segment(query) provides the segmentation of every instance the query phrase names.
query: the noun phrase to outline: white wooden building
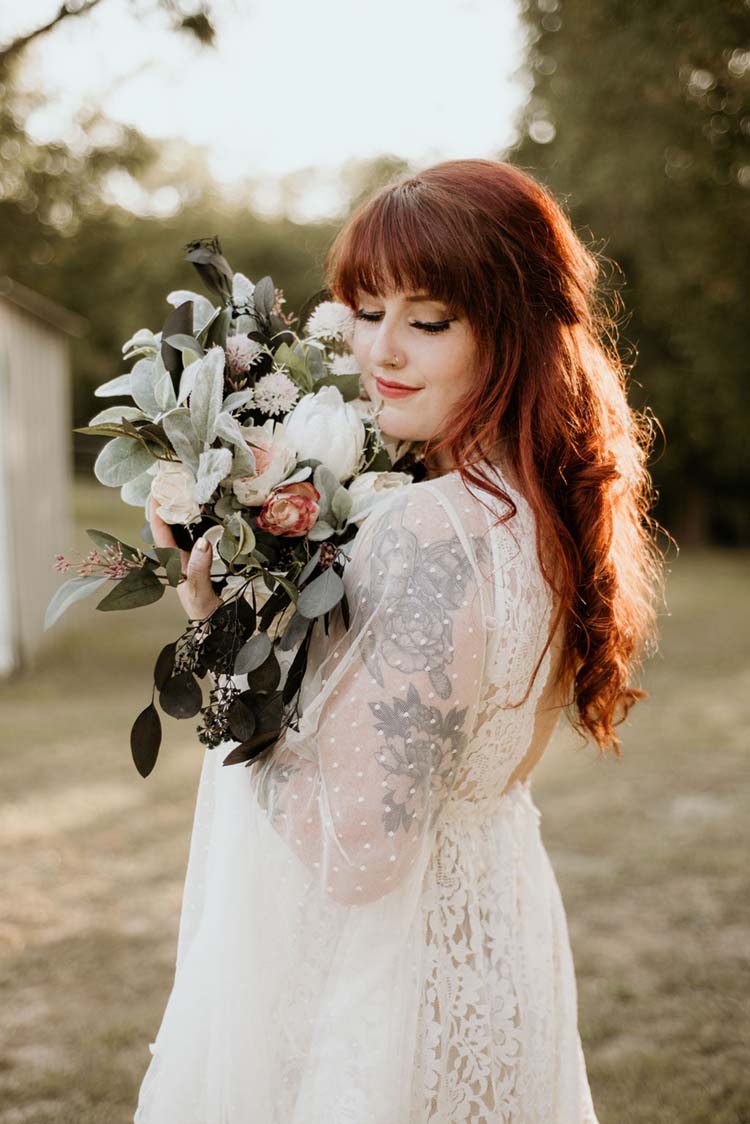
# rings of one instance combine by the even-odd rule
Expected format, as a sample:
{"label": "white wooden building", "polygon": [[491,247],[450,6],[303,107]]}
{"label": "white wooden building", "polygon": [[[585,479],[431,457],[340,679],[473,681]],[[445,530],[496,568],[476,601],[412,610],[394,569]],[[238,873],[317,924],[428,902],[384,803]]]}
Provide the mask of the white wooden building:
{"label": "white wooden building", "polygon": [[7,677],[30,667],[42,642],[45,607],[60,582],[60,575],[54,568],[54,557],[72,537],[72,405],[69,339],[84,333],[87,321],[7,277],[0,277],[0,676]]}

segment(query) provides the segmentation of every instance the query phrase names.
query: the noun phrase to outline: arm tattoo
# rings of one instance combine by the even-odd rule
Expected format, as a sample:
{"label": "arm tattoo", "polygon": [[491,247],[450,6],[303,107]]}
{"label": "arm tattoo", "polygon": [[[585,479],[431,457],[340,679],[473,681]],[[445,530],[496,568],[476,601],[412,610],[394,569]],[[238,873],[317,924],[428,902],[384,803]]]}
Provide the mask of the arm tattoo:
{"label": "arm tattoo", "polygon": [[380,602],[387,587],[390,600],[385,613],[375,616],[371,633],[363,638],[363,658],[373,678],[380,686],[384,686],[382,661],[407,675],[425,670],[434,690],[441,699],[448,699],[453,688],[445,669],[453,662],[451,614],[462,604],[472,578],[472,566],[456,534],[422,547],[413,533],[403,526],[389,529],[373,544],[369,584],[359,584],[354,595],[358,608],[368,615]]}
{"label": "arm tattoo", "polygon": [[443,794],[450,789],[466,738],[463,726],[467,710],[454,707],[443,716],[437,707],[424,704],[414,685],[410,683],[406,699],[392,697],[392,707],[384,703],[369,703],[376,720],[376,728],[383,740],[378,758],[387,779],[382,820],[386,831],[410,830],[414,821],[420,826],[427,816],[430,828],[441,807]]}

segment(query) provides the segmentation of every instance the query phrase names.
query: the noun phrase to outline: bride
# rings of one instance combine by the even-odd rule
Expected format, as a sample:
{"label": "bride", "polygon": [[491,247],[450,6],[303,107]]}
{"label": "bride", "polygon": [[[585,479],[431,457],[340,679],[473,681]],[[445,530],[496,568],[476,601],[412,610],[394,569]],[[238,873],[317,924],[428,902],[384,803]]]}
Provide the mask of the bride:
{"label": "bride", "polygon": [[[598,288],[598,262],[578,239],[561,207],[535,179],[505,162],[460,159],[396,178],[359,205],[339,230],[325,262],[328,289],[354,313],[353,352],[385,435],[424,442],[426,478],[388,491],[358,529],[343,576],[351,612],[348,629],[336,610],[327,636],[317,632],[302,690],[300,724],[248,768],[221,766],[234,742],[205,751],[182,906],[174,982],[140,1090],[135,1124],[597,1124],[577,1024],[576,983],[563,903],[542,839],[530,780],[561,713],[602,751],[620,752],[615,728],[643,693],[632,681],[644,656],[653,650],[661,558],[655,545],[647,458],[651,429],[627,404],[624,377]],[[190,619],[205,618],[218,603],[210,582],[210,553],[195,545],[177,592]],[[157,545],[173,545],[171,529],[150,512]]]}

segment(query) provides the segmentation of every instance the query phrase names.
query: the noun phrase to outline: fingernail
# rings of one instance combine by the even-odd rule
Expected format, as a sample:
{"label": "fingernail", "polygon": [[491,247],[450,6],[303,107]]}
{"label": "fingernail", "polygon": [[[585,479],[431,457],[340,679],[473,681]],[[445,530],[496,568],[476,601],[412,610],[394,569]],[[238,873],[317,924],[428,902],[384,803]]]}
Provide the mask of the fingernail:
{"label": "fingernail", "polygon": [[195,542],[196,549],[202,552],[207,550],[209,545],[207,540],[203,537],[201,537]]}

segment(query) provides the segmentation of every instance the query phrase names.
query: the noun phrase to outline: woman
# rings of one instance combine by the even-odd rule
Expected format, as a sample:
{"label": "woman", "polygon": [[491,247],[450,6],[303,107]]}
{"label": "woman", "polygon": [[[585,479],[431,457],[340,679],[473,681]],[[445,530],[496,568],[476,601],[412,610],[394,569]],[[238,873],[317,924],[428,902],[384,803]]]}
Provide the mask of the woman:
{"label": "woman", "polygon": [[[575,977],[563,905],[541,837],[529,780],[563,708],[577,729],[619,754],[615,726],[644,693],[631,680],[641,658],[654,643],[659,560],[652,536],[647,425],[627,405],[623,377],[597,290],[597,263],[576,236],[560,207],[533,178],[504,162],[448,161],[391,182],[358,207],[339,231],[325,264],[329,288],[356,316],[352,348],[385,435],[424,442],[427,478],[392,491],[361,525],[344,573],[351,618],[346,630],[339,614],[310,655],[299,727],[248,769],[221,767],[231,742],[205,755],[183,904],[175,981],[140,1095],[136,1124],[458,1124],[591,1124],[596,1121],[577,1026]],[[218,604],[209,579],[210,558],[195,546],[178,592],[190,619],[203,618]],[[171,530],[153,515],[156,543],[172,546]]]}

